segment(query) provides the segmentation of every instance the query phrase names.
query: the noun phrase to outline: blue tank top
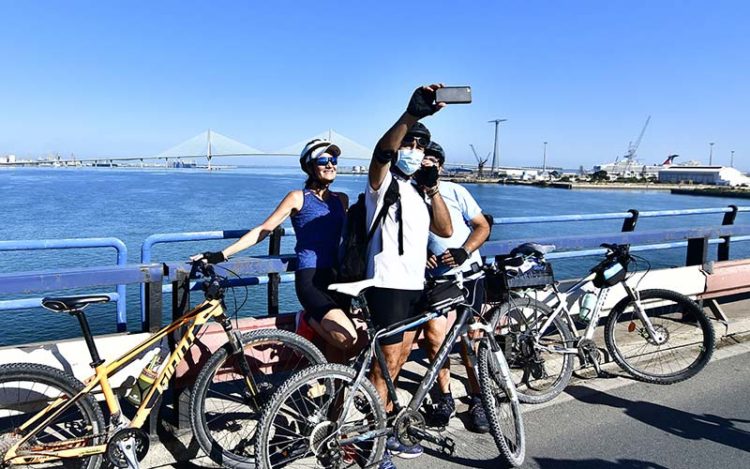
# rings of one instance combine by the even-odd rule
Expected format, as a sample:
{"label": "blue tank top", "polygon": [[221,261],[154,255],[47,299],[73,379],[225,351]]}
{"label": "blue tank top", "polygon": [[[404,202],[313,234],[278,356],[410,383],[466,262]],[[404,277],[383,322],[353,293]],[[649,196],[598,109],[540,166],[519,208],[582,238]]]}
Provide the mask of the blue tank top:
{"label": "blue tank top", "polygon": [[346,214],[338,195],[330,194],[327,200],[321,200],[308,190],[303,190],[304,200],[301,210],[290,218],[296,235],[296,242],[295,251],[299,261],[298,269],[309,268],[326,268],[337,265],[339,243]]}

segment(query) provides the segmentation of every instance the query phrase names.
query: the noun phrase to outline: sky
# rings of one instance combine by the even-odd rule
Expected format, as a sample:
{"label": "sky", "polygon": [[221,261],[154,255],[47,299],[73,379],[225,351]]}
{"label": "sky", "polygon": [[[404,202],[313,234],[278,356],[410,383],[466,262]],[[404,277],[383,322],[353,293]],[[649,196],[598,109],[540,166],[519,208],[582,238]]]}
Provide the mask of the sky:
{"label": "sky", "polygon": [[38,156],[52,152],[83,157],[152,156],[210,128],[255,148],[271,152],[330,128],[370,148],[405,108],[414,87],[432,82],[472,86],[474,103],[450,106],[424,121],[453,162],[474,162],[469,145],[473,143],[484,157],[493,149],[494,126],[486,121],[501,118],[498,164],[541,165],[545,140],[548,165],[575,168],[613,160],[627,152],[629,142],[636,140],[647,117],[652,116],[637,154],[643,163],[662,162],[668,154],[708,162],[709,142],[714,142],[713,163],[728,165],[732,149],[736,168],[750,170],[750,79],[749,2],[675,0],[411,2],[374,1],[340,2],[119,1],[0,1],[0,155]]}

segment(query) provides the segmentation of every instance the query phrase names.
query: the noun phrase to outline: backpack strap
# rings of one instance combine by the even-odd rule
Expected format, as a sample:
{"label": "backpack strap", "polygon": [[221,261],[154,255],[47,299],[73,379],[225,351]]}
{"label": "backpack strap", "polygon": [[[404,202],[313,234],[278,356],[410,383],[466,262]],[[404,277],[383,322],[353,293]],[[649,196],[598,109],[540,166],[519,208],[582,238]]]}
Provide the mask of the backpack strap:
{"label": "backpack strap", "polygon": [[403,255],[403,223],[398,182],[394,176],[384,196],[383,205],[380,211],[374,220],[369,232],[367,240],[368,242],[372,239],[379,224],[383,222],[391,205],[395,203],[399,204],[396,214],[397,222],[399,224],[398,235],[398,245],[399,255]]}

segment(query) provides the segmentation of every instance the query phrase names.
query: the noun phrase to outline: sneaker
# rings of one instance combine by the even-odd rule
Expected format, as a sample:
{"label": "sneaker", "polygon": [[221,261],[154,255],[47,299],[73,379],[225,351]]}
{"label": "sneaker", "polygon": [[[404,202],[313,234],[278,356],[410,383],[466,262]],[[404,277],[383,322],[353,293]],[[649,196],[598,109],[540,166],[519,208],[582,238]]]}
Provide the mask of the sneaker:
{"label": "sneaker", "polygon": [[392,460],[392,456],[390,451],[386,450],[382,459],[379,466],[379,469],[396,469],[396,467]]}
{"label": "sneaker", "polygon": [[434,427],[443,427],[447,426],[451,418],[456,415],[455,403],[451,393],[447,393],[441,395],[435,402],[434,407],[429,417],[429,424]]}
{"label": "sneaker", "polygon": [[470,430],[477,433],[487,433],[490,431],[489,424],[480,396],[474,395],[470,399],[469,413],[470,419]]}
{"label": "sneaker", "polygon": [[404,459],[412,459],[420,456],[423,452],[422,446],[418,444],[411,446],[404,445],[394,436],[389,436],[386,442],[387,453],[389,452],[394,455]]}

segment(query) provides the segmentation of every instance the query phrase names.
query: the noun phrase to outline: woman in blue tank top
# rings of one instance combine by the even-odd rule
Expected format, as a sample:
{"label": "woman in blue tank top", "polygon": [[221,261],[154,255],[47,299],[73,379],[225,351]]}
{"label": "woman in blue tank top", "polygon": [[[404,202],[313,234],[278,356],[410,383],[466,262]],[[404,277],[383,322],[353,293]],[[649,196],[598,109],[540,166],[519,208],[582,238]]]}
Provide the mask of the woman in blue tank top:
{"label": "woman in blue tank top", "polygon": [[326,140],[316,139],[306,145],[300,156],[300,166],[308,176],[303,190],[295,190],[288,193],[269,217],[260,225],[252,229],[236,242],[219,252],[209,252],[194,256],[193,260],[204,258],[211,263],[221,262],[241,251],[263,240],[286,219],[291,217],[297,240],[295,248],[299,265],[295,273],[295,287],[298,298],[304,309],[307,321],[316,333],[325,340],[326,346],[324,351],[328,361],[343,362],[356,351],[358,336],[356,328],[348,315],[349,305],[348,299],[329,291],[328,286],[335,281],[334,269],[337,265],[338,248],[348,205],[348,197],[345,193],[332,192],[329,188],[337,175],[337,159],[341,152],[339,147]]}

